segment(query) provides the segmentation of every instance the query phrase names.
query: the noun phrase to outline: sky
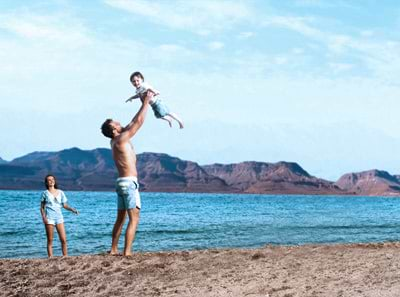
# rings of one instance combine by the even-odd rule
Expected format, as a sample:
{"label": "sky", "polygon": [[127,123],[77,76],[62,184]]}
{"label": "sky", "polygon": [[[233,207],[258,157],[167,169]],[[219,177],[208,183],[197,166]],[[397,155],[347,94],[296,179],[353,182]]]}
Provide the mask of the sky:
{"label": "sky", "polygon": [[312,175],[335,181],[343,174],[373,169],[385,170],[392,174],[400,174],[400,116],[400,7],[397,1],[348,0],[236,1],[109,0],[87,1],[70,0],[38,1],[0,1],[0,124],[3,132],[0,141],[0,157],[7,161],[34,151],[54,151],[74,147],[89,149],[109,146],[109,142],[100,132],[100,125],[108,117],[127,125],[141,105],[137,102],[124,103],[135,92],[128,78],[133,71],[142,71],[146,81],[160,91],[160,98],[185,121],[185,127],[182,131],[175,125],[171,130],[166,122],[156,119],[150,110],[143,127],[132,141],[137,152],[159,152],[204,164],[250,161],[275,162],[281,161],[296,162]]}

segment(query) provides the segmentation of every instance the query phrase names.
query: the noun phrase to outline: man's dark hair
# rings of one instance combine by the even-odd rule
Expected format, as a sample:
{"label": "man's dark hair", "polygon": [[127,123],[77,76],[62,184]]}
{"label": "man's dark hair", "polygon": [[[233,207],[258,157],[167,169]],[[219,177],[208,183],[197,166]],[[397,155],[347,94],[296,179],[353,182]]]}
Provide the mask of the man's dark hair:
{"label": "man's dark hair", "polygon": [[132,73],[130,77],[130,81],[132,82],[134,76],[138,76],[139,77],[144,81],[144,76],[139,72],[135,72],[133,73]]}
{"label": "man's dark hair", "polygon": [[47,174],[44,180],[44,182],[47,190],[48,188],[49,190],[48,180],[47,182],[48,177],[53,177],[55,182],[54,187],[56,189],[58,189],[57,181],[55,176],[51,174]]}
{"label": "man's dark hair", "polygon": [[108,119],[102,124],[101,129],[102,133],[105,137],[112,138],[113,138],[113,129],[110,124],[113,120],[112,119]]}

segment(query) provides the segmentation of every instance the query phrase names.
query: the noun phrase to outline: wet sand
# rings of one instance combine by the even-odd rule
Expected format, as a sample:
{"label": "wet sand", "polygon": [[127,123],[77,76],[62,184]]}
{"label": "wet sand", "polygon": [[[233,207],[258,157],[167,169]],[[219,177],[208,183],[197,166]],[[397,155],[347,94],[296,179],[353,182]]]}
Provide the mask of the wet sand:
{"label": "wet sand", "polygon": [[90,255],[48,259],[0,259],[0,296],[186,296],[285,296],[400,296],[400,243],[386,243],[380,244],[313,245],[287,247],[267,246],[263,248],[250,250],[240,249],[145,253],[138,253],[129,258],[105,255]]}

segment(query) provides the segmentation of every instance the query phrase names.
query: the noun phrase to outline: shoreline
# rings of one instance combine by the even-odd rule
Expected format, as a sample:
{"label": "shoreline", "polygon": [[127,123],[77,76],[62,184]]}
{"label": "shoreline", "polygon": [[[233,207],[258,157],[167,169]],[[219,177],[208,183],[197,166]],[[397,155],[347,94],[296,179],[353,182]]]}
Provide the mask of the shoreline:
{"label": "shoreline", "polygon": [[[163,191],[151,191],[141,190],[141,193],[153,193],[158,194],[162,193],[171,194],[204,194],[209,195],[213,194],[218,195],[240,195],[271,196],[316,196],[339,197],[360,197],[383,198],[400,198],[400,194],[386,195],[365,195],[350,193],[346,193],[334,194],[330,193],[328,194],[314,193],[316,192],[308,193],[282,193],[278,192],[274,193],[266,192],[268,193],[257,193],[235,192],[185,192]],[[64,191],[69,192],[80,192],[87,193],[85,192],[108,193],[115,193],[115,189],[105,190],[89,190],[67,189],[63,188]],[[0,191],[21,191],[32,192],[43,191],[43,188],[37,189],[19,189],[11,188],[13,189],[0,188]]]}
{"label": "shoreline", "polygon": [[[298,247],[296,248],[309,247],[332,247],[336,246],[340,247],[351,246],[365,246],[374,245],[379,246],[394,245],[398,245],[400,250],[400,240],[395,240],[391,241],[383,241],[361,242],[335,242],[331,243],[327,242],[321,243],[314,243],[312,242],[295,244],[266,244],[262,246],[243,246],[221,247],[211,247],[187,249],[142,251],[133,250],[134,255],[156,254],[187,253],[185,252],[193,253],[191,252],[214,251],[254,251],[272,248],[291,248]],[[107,252],[75,254],[71,255],[71,254],[64,258],[61,254],[61,250],[57,251],[60,252],[50,259],[46,256],[46,250],[43,250],[43,256],[21,257],[0,258],[0,262],[10,260],[44,260],[61,259],[98,256],[110,256]],[[123,257],[121,254],[114,257]]]}
{"label": "shoreline", "polygon": [[106,254],[59,257],[48,259],[0,259],[0,270],[4,273],[0,276],[1,296],[127,296],[131,295],[140,296],[297,296],[400,296],[400,242],[386,242],[384,243],[368,243],[278,246],[269,245],[262,248],[248,249],[217,249],[165,252],[150,252],[136,253],[133,257],[111,256]]}

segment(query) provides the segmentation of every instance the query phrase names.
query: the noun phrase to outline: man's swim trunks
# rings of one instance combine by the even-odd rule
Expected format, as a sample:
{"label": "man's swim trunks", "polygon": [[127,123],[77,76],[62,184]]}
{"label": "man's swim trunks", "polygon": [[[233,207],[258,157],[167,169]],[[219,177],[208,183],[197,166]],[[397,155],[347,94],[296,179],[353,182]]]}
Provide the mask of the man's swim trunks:
{"label": "man's swim trunks", "polygon": [[116,180],[116,190],[118,197],[118,210],[124,210],[136,208],[141,209],[141,204],[139,190],[139,184],[136,177],[130,176],[128,177],[121,177]]}

